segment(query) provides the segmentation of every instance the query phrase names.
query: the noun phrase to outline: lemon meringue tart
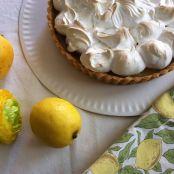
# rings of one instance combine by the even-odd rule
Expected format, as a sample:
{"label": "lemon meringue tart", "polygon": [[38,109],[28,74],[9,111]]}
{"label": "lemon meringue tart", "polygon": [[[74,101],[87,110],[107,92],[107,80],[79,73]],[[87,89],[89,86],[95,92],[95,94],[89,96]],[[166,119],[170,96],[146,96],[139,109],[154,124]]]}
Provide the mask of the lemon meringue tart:
{"label": "lemon meringue tart", "polygon": [[64,57],[78,69],[92,77],[107,83],[120,84],[132,84],[147,81],[158,77],[174,70],[174,1],[170,0],[49,0],[48,7],[48,25],[54,41]]}

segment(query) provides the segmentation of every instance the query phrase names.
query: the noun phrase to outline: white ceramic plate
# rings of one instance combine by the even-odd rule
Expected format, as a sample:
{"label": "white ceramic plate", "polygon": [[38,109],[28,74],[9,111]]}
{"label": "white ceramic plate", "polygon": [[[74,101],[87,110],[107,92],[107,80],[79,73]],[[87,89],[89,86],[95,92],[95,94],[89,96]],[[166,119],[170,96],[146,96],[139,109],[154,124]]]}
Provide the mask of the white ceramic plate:
{"label": "white ceramic plate", "polygon": [[46,14],[47,16],[47,0],[25,0],[20,14],[19,27],[19,32],[22,48],[28,63],[35,74],[42,83],[51,91],[58,96],[59,96],[68,100],[78,107],[85,110],[101,114],[116,116],[134,116],[139,114],[146,110],[151,104],[157,96],[174,85],[174,71],[168,74],[152,81],[135,85],[122,86],[114,85],[104,84],[93,79],[87,76],[73,68],[59,53],[52,40],[48,31]]}

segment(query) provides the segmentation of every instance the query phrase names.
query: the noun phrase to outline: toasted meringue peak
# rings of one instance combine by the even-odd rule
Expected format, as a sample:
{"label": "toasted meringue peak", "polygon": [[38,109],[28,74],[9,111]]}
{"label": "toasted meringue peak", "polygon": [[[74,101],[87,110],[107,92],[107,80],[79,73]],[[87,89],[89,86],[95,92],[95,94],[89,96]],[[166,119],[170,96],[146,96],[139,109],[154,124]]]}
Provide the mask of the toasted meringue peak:
{"label": "toasted meringue peak", "polygon": [[94,29],[100,31],[104,31],[109,29],[113,29],[115,28],[114,23],[112,19],[112,15],[113,11],[111,10],[106,11],[104,14],[101,15],[97,15],[97,13],[94,19],[93,18],[94,25]]}
{"label": "toasted meringue peak", "polygon": [[53,0],[53,4],[56,10],[60,11],[64,10],[65,6],[65,0]]}
{"label": "toasted meringue peak", "polygon": [[160,5],[174,5],[174,0],[161,0],[160,3]]}
{"label": "toasted meringue peak", "polygon": [[116,50],[114,53],[114,57],[111,68],[112,72],[114,72],[116,74],[124,76],[133,75],[137,74],[141,72],[145,69],[145,65],[140,54],[134,49],[128,50],[130,49],[126,49],[122,50]]}
{"label": "toasted meringue peak", "polygon": [[171,62],[172,58],[172,51],[171,47],[167,44],[161,41],[156,40],[152,40],[152,41],[145,43],[144,44],[140,46],[139,51],[141,55],[142,56],[145,63],[148,68],[157,69],[162,69],[167,66]]}
{"label": "toasted meringue peak", "polygon": [[150,19],[150,12],[151,14],[154,10],[153,6],[154,7],[153,3],[152,3],[148,0],[117,0],[115,4],[115,10],[113,13],[113,14],[112,18],[116,28],[118,28],[124,25],[125,26],[129,27],[134,25],[140,21],[142,20],[146,20]]}
{"label": "toasted meringue peak", "polygon": [[110,1],[106,0],[95,0],[94,4],[95,2],[95,11],[96,15],[102,15],[106,14],[107,11],[111,10],[111,7],[115,1],[116,0],[108,0]]}
{"label": "toasted meringue peak", "polygon": [[72,27],[68,29],[66,33],[68,46],[68,51],[72,52],[77,51],[79,51],[81,53],[85,52],[90,46],[91,44],[91,40],[89,35],[84,29],[77,27]]}
{"label": "toasted meringue peak", "polygon": [[153,5],[150,0],[117,0],[117,2],[121,4],[127,11],[131,16],[132,17],[136,17],[144,15],[144,13],[146,13],[150,11],[152,8],[153,10]]}
{"label": "toasted meringue peak", "polygon": [[147,42],[148,40],[157,39],[160,35],[163,30],[164,30],[165,26],[159,22],[158,22],[151,20],[152,21],[147,21],[141,22],[135,27],[131,29],[131,33],[137,42],[140,43]]}
{"label": "toasted meringue peak", "polygon": [[160,35],[159,40],[169,45],[172,49],[173,56],[174,58],[174,31],[167,30],[165,31]]}
{"label": "toasted meringue peak", "polygon": [[115,33],[111,33],[97,32],[96,30],[95,34],[96,38],[100,40],[102,42],[106,44],[109,48],[116,49],[116,48],[119,49],[124,49],[128,48],[130,49],[133,45],[134,47],[135,42],[133,38],[129,32],[129,29],[124,27],[122,28],[121,28],[117,31]]}
{"label": "toasted meringue peak", "polygon": [[65,35],[68,28],[71,27],[76,20],[77,18],[77,16],[74,10],[71,8],[67,6],[66,11],[63,11],[60,13],[59,14],[55,19],[55,26],[56,30],[62,34],[64,34]]}
{"label": "toasted meringue peak", "polygon": [[157,6],[155,10],[155,19],[165,23],[166,25],[170,24],[174,22],[174,5],[170,6],[172,5],[159,5],[161,6]]}
{"label": "toasted meringue peak", "polygon": [[80,60],[82,63],[86,68],[96,72],[109,72],[110,70],[113,57],[113,54],[111,50],[109,49],[99,49],[89,48],[86,52],[81,55]]}

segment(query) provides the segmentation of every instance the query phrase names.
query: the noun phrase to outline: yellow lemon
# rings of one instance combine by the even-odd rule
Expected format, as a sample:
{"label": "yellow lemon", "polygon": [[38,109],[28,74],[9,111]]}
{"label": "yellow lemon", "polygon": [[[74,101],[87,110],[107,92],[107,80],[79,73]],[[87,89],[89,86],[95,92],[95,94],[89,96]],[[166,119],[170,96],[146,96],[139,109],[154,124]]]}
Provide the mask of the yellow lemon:
{"label": "yellow lemon", "polygon": [[55,147],[63,147],[67,145],[70,145],[77,136],[77,135],[81,128],[81,118],[79,113],[73,105],[67,101],[63,99],[52,97],[53,98],[48,98],[44,99],[36,104],[32,109],[30,116],[30,122],[33,133],[44,142],[50,146]]}
{"label": "yellow lemon", "polygon": [[13,48],[10,42],[2,36],[0,34],[0,79],[4,78],[5,76],[8,72],[13,62],[14,55]]}
{"label": "yellow lemon", "polygon": [[174,101],[171,95],[170,94],[169,90],[168,92],[166,92],[162,95],[155,101],[153,107],[154,105],[155,110],[161,114],[163,116],[169,118],[174,118]]}
{"label": "yellow lemon", "polygon": [[20,109],[19,105],[16,99],[15,98],[9,91],[0,89],[0,142],[5,144],[9,144],[13,142],[16,138],[17,135],[21,128],[21,124]]}
{"label": "yellow lemon", "polygon": [[113,174],[117,173],[119,169],[119,165],[118,161],[116,157],[109,153],[106,153],[100,157],[90,168],[90,170],[91,170],[93,174]]}
{"label": "yellow lemon", "polygon": [[143,141],[138,147],[136,155],[136,167],[139,168],[146,170],[149,170],[153,168],[159,161],[161,157],[162,149],[161,140],[155,139],[147,139]]}

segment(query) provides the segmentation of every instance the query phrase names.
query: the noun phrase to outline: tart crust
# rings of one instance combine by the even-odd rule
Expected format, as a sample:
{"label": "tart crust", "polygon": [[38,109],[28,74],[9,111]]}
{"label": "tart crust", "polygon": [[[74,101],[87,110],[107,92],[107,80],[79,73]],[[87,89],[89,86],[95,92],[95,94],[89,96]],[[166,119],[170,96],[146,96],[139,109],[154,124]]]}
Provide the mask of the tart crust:
{"label": "tart crust", "polygon": [[157,78],[173,70],[174,70],[174,58],[172,61],[167,67],[161,70],[155,70],[147,69],[147,68],[141,73],[137,75],[131,76],[125,76],[125,77],[113,74],[114,73],[105,73],[95,72],[88,69],[83,66],[80,61],[80,54],[76,53],[71,53],[67,51],[66,46],[65,36],[62,35],[57,32],[54,27],[54,22],[55,18],[58,13],[54,8],[53,5],[53,0],[48,0],[47,18],[48,20],[48,27],[52,37],[57,47],[60,51],[63,57],[69,61],[75,68],[81,71],[91,77],[103,82],[107,83],[125,85],[130,84],[134,84],[143,82],[151,80],[155,78]]}

